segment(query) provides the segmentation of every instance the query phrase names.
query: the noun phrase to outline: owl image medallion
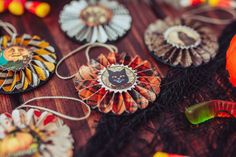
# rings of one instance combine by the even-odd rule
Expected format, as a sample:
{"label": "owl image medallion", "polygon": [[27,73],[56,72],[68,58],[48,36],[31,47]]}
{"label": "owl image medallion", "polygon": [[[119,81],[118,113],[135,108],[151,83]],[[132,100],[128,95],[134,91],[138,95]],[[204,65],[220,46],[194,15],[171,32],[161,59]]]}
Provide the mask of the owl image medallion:
{"label": "owl image medallion", "polygon": [[164,37],[167,42],[173,46],[180,48],[186,49],[192,47],[197,47],[201,42],[201,38],[198,32],[197,32],[193,29],[189,27],[183,26],[174,26],[170,28],[164,33]]}

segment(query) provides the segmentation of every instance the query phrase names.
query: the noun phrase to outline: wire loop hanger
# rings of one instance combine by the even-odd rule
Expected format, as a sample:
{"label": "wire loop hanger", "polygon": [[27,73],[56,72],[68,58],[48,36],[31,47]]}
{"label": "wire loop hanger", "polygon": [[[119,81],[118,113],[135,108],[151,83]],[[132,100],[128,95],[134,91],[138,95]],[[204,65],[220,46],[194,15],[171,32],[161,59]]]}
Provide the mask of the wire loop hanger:
{"label": "wire loop hanger", "polygon": [[[23,104],[16,108],[17,109],[27,108],[38,109],[44,111],[49,112],[60,117],[64,119],[75,121],[79,121],[87,119],[90,115],[91,114],[91,110],[89,106],[87,105],[89,104],[87,104],[81,100],[77,98],[70,97],[64,96],[42,96],[44,97],[39,97],[33,98],[23,103]],[[29,104],[31,102],[38,100],[44,100],[47,99],[60,99],[76,101],[82,103],[87,109],[87,114],[86,112],[85,116],[81,117],[74,117],[66,115],[50,109],[44,107],[31,105],[26,105]]]}
{"label": "wire loop hanger", "polygon": [[69,76],[63,76],[58,72],[59,70],[59,66],[68,58],[81,51],[86,48],[85,52],[87,63],[88,65],[90,62],[90,58],[89,54],[92,48],[96,47],[100,47],[108,49],[110,52],[114,52],[117,53],[118,51],[117,47],[113,45],[108,44],[96,43],[88,43],[75,49],[70,52],[61,59],[56,66],[56,68],[55,72],[57,76],[61,79],[65,80],[72,79],[74,76],[75,78],[76,73],[73,74]]}
{"label": "wire loop hanger", "polygon": [[15,27],[11,24],[7,22],[2,22],[4,21],[0,20],[0,27],[2,27],[10,36],[14,36],[17,35],[17,31]]}
{"label": "wire loop hanger", "polygon": [[[195,8],[197,9],[190,10],[186,12],[181,16],[184,18],[189,18],[200,21],[206,23],[214,24],[219,25],[225,25],[230,23],[234,20],[236,19],[236,13],[234,9],[218,8],[214,8],[207,6],[202,6],[204,7]],[[220,10],[225,12],[231,14],[231,18],[224,19],[216,18],[200,15],[198,14],[205,13],[212,11],[218,11],[216,10]]]}

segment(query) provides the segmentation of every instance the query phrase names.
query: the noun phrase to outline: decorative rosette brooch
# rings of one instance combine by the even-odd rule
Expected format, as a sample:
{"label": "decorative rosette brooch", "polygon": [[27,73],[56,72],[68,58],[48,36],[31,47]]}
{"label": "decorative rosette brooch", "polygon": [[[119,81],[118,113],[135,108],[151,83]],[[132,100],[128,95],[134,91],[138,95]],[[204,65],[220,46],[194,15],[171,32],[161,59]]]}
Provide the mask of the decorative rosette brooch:
{"label": "decorative rosette brooch", "polygon": [[37,36],[32,36],[25,34],[24,35],[12,37],[12,38],[6,35],[0,38],[0,92],[2,93],[9,94],[23,92],[29,90],[38,86],[48,79],[54,71],[56,62],[56,56],[54,48],[47,42],[41,39]]}
{"label": "decorative rosette brooch", "polygon": [[216,56],[218,48],[217,39],[215,35],[211,30],[211,29],[205,26],[200,22],[195,21],[190,19],[177,19],[167,18],[164,20],[158,20],[154,23],[150,25],[147,29],[145,33],[145,42],[148,48],[152,53],[155,58],[159,60],[172,66],[178,66],[186,68],[187,67],[194,66],[196,67],[208,62]]}
{"label": "decorative rosette brooch", "polygon": [[125,111],[129,113],[134,113],[138,108],[143,109],[147,107],[149,103],[155,101],[160,91],[160,87],[161,79],[158,72],[152,66],[148,60],[143,61],[140,57],[137,56],[133,58],[124,53],[119,54],[114,52],[110,52],[107,57],[102,54],[95,60],[91,60],[90,64],[86,66],[81,66],[78,72],[75,77],[75,84],[80,98],[93,108],[97,107],[100,111],[104,113],[113,112],[114,114],[121,115]]}
{"label": "decorative rosette brooch", "polygon": [[108,41],[114,41],[121,37],[125,35],[127,31],[131,28],[132,19],[127,9],[116,1],[104,0],[97,1],[91,0],[87,1],[83,0],[73,1],[65,6],[60,15],[59,22],[63,31],[71,38],[73,38],[80,42],[93,42],[91,43],[97,42],[104,43]]}
{"label": "decorative rosette brooch", "polygon": [[23,157],[27,156],[38,157],[72,157],[73,151],[72,152],[73,146],[73,140],[70,131],[69,127],[64,124],[62,120],[55,116],[47,112],[41,112],[37,110],[30,109],[29,111],[21,110],[14,110],[12,114],[6,113],[0,115],[0,157]]}

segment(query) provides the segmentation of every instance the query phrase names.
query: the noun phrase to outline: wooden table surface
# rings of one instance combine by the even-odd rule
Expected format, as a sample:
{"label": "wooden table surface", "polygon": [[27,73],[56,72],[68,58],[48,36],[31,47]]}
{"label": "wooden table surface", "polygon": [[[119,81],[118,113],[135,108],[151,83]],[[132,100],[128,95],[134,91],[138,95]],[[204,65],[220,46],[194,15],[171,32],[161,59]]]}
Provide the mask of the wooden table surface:
{"label": "wooden table surface", "polygon": [[[181,14],[181,12],[161,2],[161,0],[151,1],[147,2],[147,0],[120,0],[129,10],[132,16],[133,20],[132,28],[128,35],[124,38],[114,43],[120,50],[128,53],[132,56],[139,54],[142,58],[147,59],[155,65],[158,66],[164,76],[168,68],[169,67],[156,62],[149,54],[143,41],[143,34],[148,25],[158,19],[168,16],[177,16]],[[66,37],[60,29],[58,22],[58,16],[64,5],[70,1],[68,0],[54,0],[48,1],[52,4],[52,13],[46,18],[40,19],[30,13],[26,13],[22,16],[18,17],[11,15],[8,13],[4,13],[0,15],[0,19],[12,23],[17,29],[19,34],[25,33],[38,35],[52,44],[55,48],[59,59],[70,51],[80,46],[81,44],[72,41]],[[30,92],[24,94],[8,95],[0,95],[0,101],[2,105],[0,105],[0,112],[10,112],[23,102],[29,99],[40,96],[47,96],[51,95],[58,96],[65,96],[78,97],[75,89],[72,80],[64,81],[66,80],[61,80],[54,75],[46,84]],[[93,110],[91,116],[86,120],[78,122],[65,121],[70,126],[75,142],[75,148],[78,149],[84,146],[90,138],[95,132],[97,123],[101,117],[101,113]],[[85,110],[80,104],[74,102],[61,100],[51,100],[47,101],[42,101],[33,103],[31,104],[47,107],[66,114],[74,116],[83,115]],[[85,57],[83,53],[78,53],[76,56],[69,59],[62,65],[61,69],[62,73],[66,75],[72,74],[77,71],[79,66],[85,63]],[[208,25],[214,29],[216,34],[220,35],[223,26],[218,26]],[[97,57],[100,52],[107,53],[106,50],[100,49],[93,50],[92,57]],[[222,14],[209,13],[209,15],[215,17],[220,15],[227,16]]]}

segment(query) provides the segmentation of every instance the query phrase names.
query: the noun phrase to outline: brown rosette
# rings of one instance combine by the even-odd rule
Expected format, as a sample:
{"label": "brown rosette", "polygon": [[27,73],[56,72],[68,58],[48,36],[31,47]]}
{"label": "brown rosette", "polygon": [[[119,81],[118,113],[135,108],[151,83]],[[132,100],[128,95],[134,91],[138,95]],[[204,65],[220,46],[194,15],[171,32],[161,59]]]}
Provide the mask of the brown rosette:
{"label": "brown rosette", "polygon": [[178,66],[186,68],[192,66],[196,67],[208,62],[216,56],[218,48],[217,38],[210,28],[206,26],[200,22],[189,19],[177,19],[167,18],[164,20],[158,20],[150,25],[147,29],[144,36],[146,45],[155,58],[159,60],[172,66]]}

